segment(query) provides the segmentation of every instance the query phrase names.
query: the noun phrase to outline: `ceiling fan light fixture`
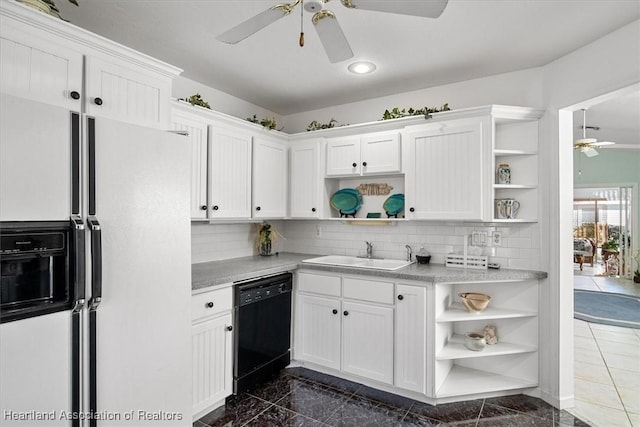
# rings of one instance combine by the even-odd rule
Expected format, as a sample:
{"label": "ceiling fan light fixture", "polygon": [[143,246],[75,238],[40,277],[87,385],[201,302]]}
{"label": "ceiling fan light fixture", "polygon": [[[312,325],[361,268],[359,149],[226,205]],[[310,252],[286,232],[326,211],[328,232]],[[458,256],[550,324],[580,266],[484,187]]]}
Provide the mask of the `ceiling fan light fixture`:
{"label": "ceiling fan light fixture", "polygon": [[597,142],[597,139],[595,138],[581,138],[583,139],[578,139],[574,141],[574,145],[579,146],[591,144],[593,144]]}
{"label": "ceiling fan light fixture", "polygon": [[348,70],[353,73],[361,75],[364,74],[369,74],[376,70],[376,66],[374,63],[365,61],[360,61],[352,63],[348,66]]}

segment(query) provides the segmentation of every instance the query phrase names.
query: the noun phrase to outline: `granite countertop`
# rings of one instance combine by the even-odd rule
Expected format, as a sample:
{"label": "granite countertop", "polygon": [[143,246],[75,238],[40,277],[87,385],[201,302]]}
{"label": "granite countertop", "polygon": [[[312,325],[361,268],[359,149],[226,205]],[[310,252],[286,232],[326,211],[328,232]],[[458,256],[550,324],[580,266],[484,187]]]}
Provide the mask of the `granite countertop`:
{"label": "granite countertop", "polygon": [[538,271],[502,269],[498,270],[481,270],[454,268],[448,268],[441,264],[413,264],[397,270],[391,271],[302,263],[302,260],[319,256],[318,255],[289,253],[282,253],[268,257],[254,256],[202,263],[192,265],[192,292],[197,293],[206,291],[215,286],[291,271],[301,268],[312,270],[349,274],[357,274],[375,277],[406,280],[422,282],[426,284],[446,282],[495,281],[537,279],[547,278],[547,273]]}

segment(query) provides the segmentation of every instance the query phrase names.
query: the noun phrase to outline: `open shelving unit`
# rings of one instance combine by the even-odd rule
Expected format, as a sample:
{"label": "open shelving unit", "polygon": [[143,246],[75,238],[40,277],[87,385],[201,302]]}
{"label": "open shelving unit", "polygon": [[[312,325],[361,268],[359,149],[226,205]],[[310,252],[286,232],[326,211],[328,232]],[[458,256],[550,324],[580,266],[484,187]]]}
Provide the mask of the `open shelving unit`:
{"label": "open shelving unit", "polygon": [[[511,171],[511,184],[498,184],[495,174],[493,180],[493,222],[517,223],[538,221],[538,165],[538,122],[541,112],[534,110],[528,111],[519,111],[516,115],[512,110],[505,114],[497,112],[494,117],[493,171],[497,170],[498,166],[503,163],[509,164]],[[514,199],[520,203],[520,208],[515,218],[499,218],[495,206],[495,201],[500,199]]]}
{"label": "open shelving unit", "polygon": [[[440,283],[435,285],[434,297],[435,301],[434,320],[435,324],[433,374],[434,397],[439,398],[530,388],[538,385],[538,295],[539,284],[537,280],[525,280],[521,281],[457,283]],[[488,345],[481,351],[471,351],[464,346],[464,334],[468,332],[482,332],[485,325],[493,325],[497,327],[498,344]],[[468,312],[460,302],[458,294],[464,292],[479,292],[491,296],[491,300],[487,308],[479,313]]]}

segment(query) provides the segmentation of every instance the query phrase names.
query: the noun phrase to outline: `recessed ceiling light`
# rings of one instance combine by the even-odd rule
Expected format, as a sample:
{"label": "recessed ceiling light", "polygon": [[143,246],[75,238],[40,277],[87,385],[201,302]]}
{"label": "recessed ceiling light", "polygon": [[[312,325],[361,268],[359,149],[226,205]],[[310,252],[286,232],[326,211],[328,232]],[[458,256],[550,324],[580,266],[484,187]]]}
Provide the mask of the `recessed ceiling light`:
{"label": "recessed ceiling light", "polygon": [[354,62],[348,66],[348,70],[356,74],[367,74],[373,72],[376,68],[375,64],[374,64],[370,62]]}

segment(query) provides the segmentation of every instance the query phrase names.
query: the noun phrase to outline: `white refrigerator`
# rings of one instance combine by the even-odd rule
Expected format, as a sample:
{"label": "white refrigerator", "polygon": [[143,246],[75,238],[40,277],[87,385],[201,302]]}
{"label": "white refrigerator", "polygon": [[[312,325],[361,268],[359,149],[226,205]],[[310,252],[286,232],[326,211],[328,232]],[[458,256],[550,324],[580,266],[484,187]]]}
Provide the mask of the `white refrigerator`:
{"label": "white refrigerator", "polygon": [[190,258],[190,148],[187,138],[174,134],[86,115],[1,94],[0,115],[0,221],[68,220],[72,217],[85,229],[84,284],[77,292],[75,309],[7,323],[0,324],[0,424],[4,426],[191,426],[191,371],[190,316],[191,279]]}

